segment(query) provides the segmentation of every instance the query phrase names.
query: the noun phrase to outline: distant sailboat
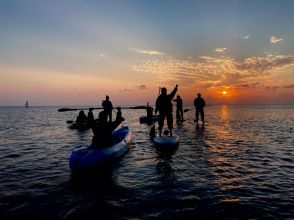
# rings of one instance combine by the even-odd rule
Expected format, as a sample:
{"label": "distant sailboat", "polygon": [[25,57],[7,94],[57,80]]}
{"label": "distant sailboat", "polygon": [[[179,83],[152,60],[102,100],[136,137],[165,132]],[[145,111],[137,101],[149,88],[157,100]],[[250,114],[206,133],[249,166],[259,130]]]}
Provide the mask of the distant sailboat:
{"label": "distant sailboat", "polygon": [[27,109],[28,107],[28,101],[26,101],[25,106]]}

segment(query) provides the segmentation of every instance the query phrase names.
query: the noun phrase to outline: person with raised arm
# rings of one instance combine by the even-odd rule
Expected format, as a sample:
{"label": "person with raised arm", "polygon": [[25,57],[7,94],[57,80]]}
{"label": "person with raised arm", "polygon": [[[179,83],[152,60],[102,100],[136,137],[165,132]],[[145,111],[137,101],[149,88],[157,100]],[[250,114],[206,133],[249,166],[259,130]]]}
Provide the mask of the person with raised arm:
{"label": "person with raised arm", "polygon": [[159,129],[159,134],[161,137],[162,130],[164,123],[165,117],[167,120],[167,122],[168,128],[170,132],[170,136],[172,136],[173,122],[173,115],[172,110],[173,112],[172,105],[172,101],[177,91],[178,85],[176,85],[172,92],[169,94],[167,94],[167,90],[165,87],[161,88],[161,93],[158,97],[156,101],[156,104],[155,115],[158,111],[159,113],[159,118],[158,125],[159,123],[158,131]]}

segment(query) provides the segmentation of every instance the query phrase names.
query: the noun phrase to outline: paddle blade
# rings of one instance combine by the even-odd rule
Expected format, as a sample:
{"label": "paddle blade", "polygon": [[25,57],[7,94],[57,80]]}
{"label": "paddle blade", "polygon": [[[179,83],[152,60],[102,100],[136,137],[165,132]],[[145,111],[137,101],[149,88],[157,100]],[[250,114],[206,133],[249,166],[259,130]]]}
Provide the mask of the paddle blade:
{"label": "paddle blade", "polygon": [[150,134],[149,132],[150,137],[154,137],[155,135],[155,125],[154,123],[150,130]]}
{"label": "paddle blade", "polygon": [[130,109],[147,109],[147,106],[133,106],[135,107],[130,107]]}
{"label": "paddle blade", "polygon": [[60,108],[59,110],[58,108],[58,112],[72,111],[76,111],[77,109],[64,108]]}

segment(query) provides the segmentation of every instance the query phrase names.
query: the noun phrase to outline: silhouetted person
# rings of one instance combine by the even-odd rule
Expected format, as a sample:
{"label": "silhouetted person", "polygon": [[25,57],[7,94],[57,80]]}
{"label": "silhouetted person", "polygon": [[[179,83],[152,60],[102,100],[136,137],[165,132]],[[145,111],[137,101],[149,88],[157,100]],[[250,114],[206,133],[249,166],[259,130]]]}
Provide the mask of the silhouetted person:
{"label": "silhouetted person", "polygon": [[182,121],[184,120],[183,115],[183,102],[180,96],[178,95],[177,94],[177,99],[172,100],[175,102],[176,102],[176,108],[177,106],[176,113],[176,117],[178,122]]}
{"label": "silhouetted person", "polygon": [[94,121],[94,116],[92,110],[93,112],[93,108],[89,108],[89,113],[88,111],[87,119],[89,124],[92,125]]}
{"label": "silhouetted person", "polygon": [[79,113],[79,114],[76,120],[76,123],[81,124],[88,122],[87,121],[87,117],[82,109]]}
{"label": "silhouetted person", "polygon": [[196,111],[195,115],[196,119],[195,120],[198,125],[199,116],[199,112],[201,115],[201,119],[204,124],[204,108],[206,103],[205,102],[203,98],[202,99],[200,92],[199,94],[198,92],[197,97],[194,101],[194,105],[196,109]]}
{"label": "silhouetted person", "polygon": [[107,117],[109,117],[109,122],[112,122],[112,113],[113,107],[111,101],[110,102],[109,97],[110,96],[106,95],[106,100],[103,100],[102,102],[102,106],[104,110],[107,114]]}
{"label": "silhouetted person", "polygon": [[117,110],[116,121],[124,121],[125,120],[122,116],[121,108],[119,107],[117,107]]}
{"label": "silhouetted person", "polygon": [[161,93],[159,97],[158,97],[156,101],[156,105],[155,114],[159,111],[159,119],[158,123],[159,125],[158,129],[159,131],[159,135],[161,135],[162,130],[164,123],[165,117],[167,120],[168,129],[170,130],[170,135],[172,136],[173,123],[172,104],[172,100],[174,97],[177,91],[178,85],[176,85],[172,92],[168,95],[167,94],[167,90],[165,87],[161,88]]}
{"label": "silhouetted person", "polygon": [[107,117],[108,113],[103,110],[103,111],[100,112],[99,115],[98,119],[94,121],[94,123],[92,127],[92,130],[94,135],[92,141],[92,147],[98,147],[96,148],[102,147],[106,147],[111,145],[112,143],[112,132],[118,127],[122,120],[121,121],[122,117],[121,114],[119,118],[118,116],[116,121],[110,122],[107,121]]}
{"label": "silhouetted person", "polygon": [[149,107],[149,102],[147,102],[147,110],[146,108],[147,112],[147,117],[152,117],[153,115],[153,109],[150,105]]}

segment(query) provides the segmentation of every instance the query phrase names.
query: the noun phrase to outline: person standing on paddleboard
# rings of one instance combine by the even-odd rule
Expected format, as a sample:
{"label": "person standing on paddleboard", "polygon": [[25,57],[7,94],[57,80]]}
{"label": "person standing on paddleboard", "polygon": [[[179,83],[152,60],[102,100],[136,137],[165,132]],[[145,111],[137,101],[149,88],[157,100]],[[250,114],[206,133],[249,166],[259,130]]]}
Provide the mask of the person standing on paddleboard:
{"label": "person standing on paddleboard", "polygon": [[177,106],[176,112],[176,116],[177,122],[181,122],[184,121],[183,112],[183,102],[180,96],[178,95],[177,94],[177,99],[172,100],[175,102],[176,102],[176,108]]}
{"label": "person standing on paddleboard", "polygon": [[161,93],[157,99],[156,101],[156,105],[155,114],[159,111],[159,118],[158,125],[159,123],[158,131],[159,129],[159,134],[161,137],[162,130],[164,123],[165,117],[167,120],[167,122],[168,128],[170,132],[170,136],[172,136],[173,122],[172,105],[172,101],[177,91],[178,85],[176,85],[172,92],[168,95],[167,94],[167,90],[165,87],[161,88]]}
{"label": "person standing on paddleboard", "polygon": [[107,119],[109,116],[109,122],[112,122],[112,114],[113,106],[110,100],[109,101],[109,97],[110,96],[106,95],[106,100],[102,100],[102,106],[104,110],[107,114]]}
{"label": "person standing on paddleboard", "polygon": [[196,117],[195,121],[198,125],[199,116],[199,112],[201,115],[201,119],[203,124],[204,122],[204,108],[206,104],[203,98],[202,99],[200,92],[199,94],[198,92],[197,97],[194,101],[194,105],[196,109],[195,117]]}

